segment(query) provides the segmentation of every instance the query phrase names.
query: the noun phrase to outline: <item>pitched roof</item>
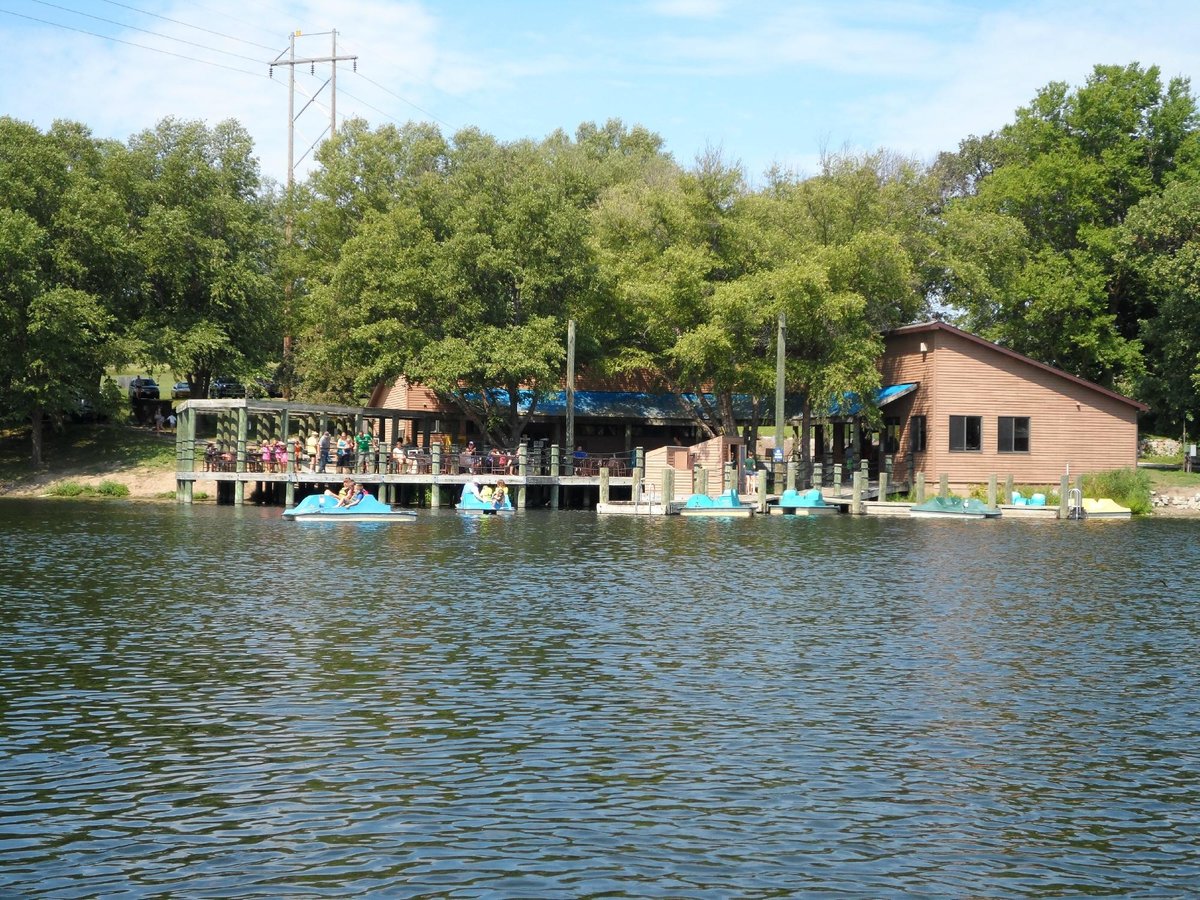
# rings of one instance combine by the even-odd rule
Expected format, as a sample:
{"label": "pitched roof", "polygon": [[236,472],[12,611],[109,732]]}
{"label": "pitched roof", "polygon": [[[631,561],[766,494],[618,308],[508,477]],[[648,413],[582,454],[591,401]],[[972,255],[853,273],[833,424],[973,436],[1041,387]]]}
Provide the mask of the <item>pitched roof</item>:
{"label": "pitched roof", "polygon": [[1146,404],[1054,367],[1031,358],[1013,350],[941,321],[937,320],[900,327],[887,332],[885,336],[942,331],[989,349],[1108,397],[1129,405],[1145,413],[1149,408]]}

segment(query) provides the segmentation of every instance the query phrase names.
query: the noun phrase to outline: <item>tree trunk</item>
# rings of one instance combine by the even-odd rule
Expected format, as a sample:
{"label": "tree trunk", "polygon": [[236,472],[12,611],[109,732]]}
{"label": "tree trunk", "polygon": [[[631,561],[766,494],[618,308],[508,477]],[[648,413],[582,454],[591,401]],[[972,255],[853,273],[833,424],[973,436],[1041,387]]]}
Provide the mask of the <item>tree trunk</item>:
{"label": "tree trunk", "polygon": [[43,407],[39,404],[34,407],[31,417],[31,463],[34,468],[40,468],[43,463]]}

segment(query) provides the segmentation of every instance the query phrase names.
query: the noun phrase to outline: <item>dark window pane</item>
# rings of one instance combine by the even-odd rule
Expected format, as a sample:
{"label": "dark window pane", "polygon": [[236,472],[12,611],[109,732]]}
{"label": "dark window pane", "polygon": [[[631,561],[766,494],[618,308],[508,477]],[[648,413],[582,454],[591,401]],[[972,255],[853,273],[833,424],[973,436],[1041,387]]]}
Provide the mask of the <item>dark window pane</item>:
{"label": "dark window pane", "polygon": [[1013,447],[1013,421],[1012,417],[999,417],[997,423],[997,448],[998,452],[1011,452]]}
{"label": "dark window pane", "polygon": [[982,419],[978,416],[970,416],[966,417],[966,449],[978,451],[982,449]]}
{"label": "dark window pane", "polygon": [[1018,417],[1013,419],[1013,448],[1014,452],[1029,452],[1030,448],[1030,423],[1028,417]]}

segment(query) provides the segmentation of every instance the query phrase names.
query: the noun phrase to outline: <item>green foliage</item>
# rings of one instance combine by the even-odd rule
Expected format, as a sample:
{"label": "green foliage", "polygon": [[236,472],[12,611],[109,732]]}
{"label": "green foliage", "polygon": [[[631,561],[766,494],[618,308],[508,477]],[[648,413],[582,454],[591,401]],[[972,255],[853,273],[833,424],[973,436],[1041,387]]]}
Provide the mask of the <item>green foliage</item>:
{"label": "green foliage", "polygon": [[273,273],[278,236],[267,199],[261,196],[258,170],[250,137],[238,123],[227,121],[210,128],[201,122],[185,122],[168,118],[131,139],[122,174],[137,223],[134,245],[139,268],[135,330],[148,362],[168,366],[205,394],[213,374],[237,374],[258,367],[280,344],[281,287]]}
{"label": "green foliage", "polygon": [[1144,368],[1167,368],[1174,382],[1186,384],[1192,370],[1159,352],[1171,343],[1156,323],[1154,297],[1128,271],[1145,271],[1145,265],[1130,256],[1124,269],[1116,251],[1122,243],[1130,250],[1124,222],[1138,204],[1156,197],[1175,176],[1175,166],[1196,133],[1196,104],[1184,79],[1162,83],[1157,67],[1096,66],[1085,85],[1073,90],[1061,82],[1048,85],[997,134],[964,142],[957,157],[943,157],[937,166],[947,203],[942,241],[945,252],[931,285],[966,328],[1077,375],[1129,392],[1137,390]]}
{"label": "green foliage", "polygon": [[1150,495],[1151,487],[1150,476],[1146,471],[1134,468],[1125,468],[1103,472],[1087,474],[1083,479],[1083,492],[1085,496],[1093,498],[1108,498],[1123,506],[1130,508],[1134,515],[1145,515],[1150,513],[1152,508]]}
{"label": "green foliage", "polygon": [[52,497],[73,498],[93,493],[95,489],[81,484],[77,482],[68,481],[66,482],[61,482],[50,487],[47,491],[47,495]]}
{"label": "green foliage", "polygon": [[62,498],[93,497],[108,498],[124,498],[129,496],[129,490],[127,486],[118,482],[104,480],[97,486],[85,485],[72,481],[64,481],[50,487],[47,491],[47,496]]}
{"label": "green foliage", "polygon": [[105,480],[100,483],[96,489],[96,493],[101,496],[119,498],[128,497],[130,492],[128,487],[124,484],[109,480]]}

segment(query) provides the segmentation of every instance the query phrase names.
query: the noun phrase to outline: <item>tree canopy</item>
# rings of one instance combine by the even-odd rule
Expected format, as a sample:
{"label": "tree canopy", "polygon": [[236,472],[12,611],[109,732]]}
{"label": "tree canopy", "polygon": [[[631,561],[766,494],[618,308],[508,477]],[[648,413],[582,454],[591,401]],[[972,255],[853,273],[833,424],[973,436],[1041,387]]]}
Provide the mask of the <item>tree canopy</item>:
{"label": "tree canopy", "polygon": [[[317,150],[314,172],[283,194],[262,182],[249,136],[240,125],[166,119],[124,143],[94,139],[83,124],[60,122],[44,133],[25,123],[0,118],[0,406],[7,421],[33,423],[36,459],[40,429],[96,394],[107,366],[131,362],[169,367],[202,395],[213,374],[256,376],[281,363],[296,378],[296,397],[352,402],[399,376],[427,385],[499,442],[517,442],[544,395],[562,384],[568,321],[577,323],[577,359],[592,373],[654,380],[690,403],[697,425],[716,434],[734,429],[733,396],[750,395],[763,416],[772,398],[778,319],[786,321],[787,391],[805,396],[807,416],[847,391],[868,398],[877,385],[882,332],[935,314],[1027,355],[1151,403],[1155,424],[1175,427],[1196,414],[1200,369],[1196,208],[1200,208],[1200,121],[1189,82],[1135,63],[1097,66],[1082,86],[1051,82],[993,133],[969,137],[928,166],[886,151],[826,153],[816,174],[769,171],[756,187],[739,164],[710,149],[681,166],[652,131],[615,120],[508,143],[469,127],[447,137],[428,123],[378,127],[351,120]],[[285,334],[295,351],[281,358]]]}

